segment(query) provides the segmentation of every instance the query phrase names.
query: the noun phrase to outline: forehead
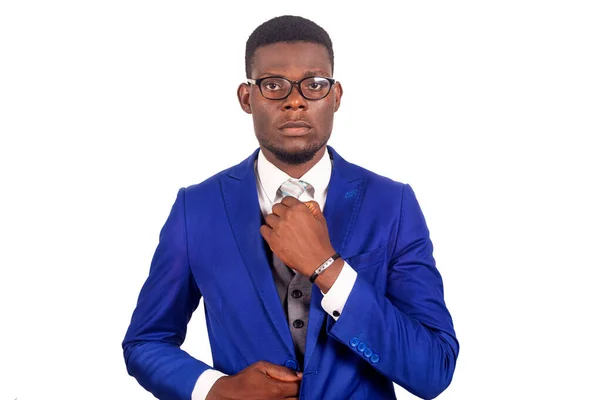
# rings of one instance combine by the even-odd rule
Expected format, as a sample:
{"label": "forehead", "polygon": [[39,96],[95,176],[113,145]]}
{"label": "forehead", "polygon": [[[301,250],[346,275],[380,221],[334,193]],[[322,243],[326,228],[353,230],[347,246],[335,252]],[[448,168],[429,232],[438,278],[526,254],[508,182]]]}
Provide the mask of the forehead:
{"label": "forehead", "polygon": [[332,73],[331,61],[326,47],[320,44],[305,42],[294,42],[292,43],[282,42],[259,47],[255,52],[252,67],[252,74],[255,79],[263,75],[271,75],[269,74],[282,75],[291,78],[301,77],[308,72],[313,72],[326,75],[330,77]]}

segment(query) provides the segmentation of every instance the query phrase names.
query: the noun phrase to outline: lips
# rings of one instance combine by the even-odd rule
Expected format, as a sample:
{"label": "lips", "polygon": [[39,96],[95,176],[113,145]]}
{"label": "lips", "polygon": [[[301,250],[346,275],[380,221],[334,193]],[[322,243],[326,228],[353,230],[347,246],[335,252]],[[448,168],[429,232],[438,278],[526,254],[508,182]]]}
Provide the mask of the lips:
{"label": "lips", "polygon": [[304,121],[298,120],[294,121],[290,121],[286,122],[279,127],[279,129],[299,128],[311,128],[311,125]]}

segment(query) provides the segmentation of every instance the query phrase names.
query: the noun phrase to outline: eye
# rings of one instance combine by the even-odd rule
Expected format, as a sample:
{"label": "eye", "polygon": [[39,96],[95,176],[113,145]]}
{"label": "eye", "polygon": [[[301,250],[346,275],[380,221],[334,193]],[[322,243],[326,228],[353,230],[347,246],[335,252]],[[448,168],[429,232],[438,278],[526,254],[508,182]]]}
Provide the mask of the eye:
{"label": "eye", "polygon": [[271,91],[281,90],[281,87],[278,83],[274,82],[266,82],[264,83],[263,84],[263,88],[268,90]]}
{"label": "eye", "polygon": [[314,92],[326,92],[329,88],[330,84],[328,80],[320,77],[314,77],[309,79],[308,79],[303,82],[303,86],[304,90]]}
{"label": "eye", "polygon": [[269,78],[262,81],[261,86],[264,91],[271,92],[282,92],[286,90],[287,88],[287,83],[286,81],[279,78]]}

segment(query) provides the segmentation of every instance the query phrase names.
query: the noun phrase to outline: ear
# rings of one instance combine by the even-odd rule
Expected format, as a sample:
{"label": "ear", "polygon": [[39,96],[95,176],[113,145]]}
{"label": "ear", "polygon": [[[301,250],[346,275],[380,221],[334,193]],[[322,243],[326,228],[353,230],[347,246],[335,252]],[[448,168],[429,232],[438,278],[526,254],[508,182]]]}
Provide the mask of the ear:
{"label": "ear", "polygon": [[250,88],[251,88],[250,84],[244,83],[243,83],[239,85],[237,92],[238,99],[242,110],[249,114],[253,114],[252,113],[250,102]]}
{"label": "ear", "polygon": [[336,113],[340,106],[343,93],[343,89],[341,83],[336,81],[333,88],[335,102],[334,113],[335,111]]}

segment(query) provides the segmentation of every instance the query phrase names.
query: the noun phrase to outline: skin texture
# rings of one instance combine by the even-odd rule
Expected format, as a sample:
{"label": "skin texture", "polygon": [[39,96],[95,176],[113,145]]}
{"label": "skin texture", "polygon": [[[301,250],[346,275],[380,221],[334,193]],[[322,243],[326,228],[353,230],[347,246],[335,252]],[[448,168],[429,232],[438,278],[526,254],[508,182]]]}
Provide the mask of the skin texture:
{"label": "skin texture", "polygon": [[[300,178],[326,153],[326,145],[332,133],[334,113],[338,110],[343,92],[341,85],[337,81],[327,96],[319,100],[307,100],[300,94],[296,85],[288,97],[281,100],[271,100],[264,98],[257,86],[244,83],[239,86],[237,95],[241,108],[253,117],[254,130],[261,149],[268,160],[291,177]],[[260,226],[260,232],[274,253],[287,265],[303,275],[310,277],[319,265],[336,253],[330,241],[326,220],[317,202],[313,201],[304,203],[293,197],[288,196],[272,207],[272,213],[266,216],[264,225]],[[207,397],[211,400],[234,399],[269,399],[298,398],[301,377],[288,368],[260,361],[237,374],[218,379]],[[296,81],[308,76],[332,77],[332,66],[326,48],[319,44],[302,42],[272,44],[256,49],[252,65],[252,80],[270,76],[280,76]],[[314,281],[320,289],[326,294],[337,278],[344,264],[343,259],[339,258]],[[302,121],[310,126],[299,130],[284,130],[281,125],[290,121]]]}
{"label": "skin texture", "polygon": [[275,254],[288,266],[305,276],[310,277],[319,265],[336,253],[330,242],[326,221],[317,202],[311,201],[308,205],[291,196],[286,196],[280,204],[275,204],[272,209],[272,214],[267,215],[265,219],[266,224],[261,226],[260,232]]}
{"label": "skin texture", "polygon": [[[301,96],[296,85],[286,99],[278,100],[265,99],[256,85],[241,84],[238,89],[238,98],[242,109],[253,117],[255,134],[265,158],[292,177],[299,178],[315,165],[326,150],[325,146],[332,132],[334,115],[339,108],[343,91],[340,83],[336,82],[327,97],[319,100],[307,100]],[[252,80],[270,76],[282,76],[293,81],[299,80],[307,76],[317,76],[332,77],[332,65],[325,47],[319,44],[303,42],[278,43],[261,47],[256,50],[252,65]],[[297,137],[284,136],[279,128],[284,122],[298,120],[306,122],[312,127],[307,135]]]}

